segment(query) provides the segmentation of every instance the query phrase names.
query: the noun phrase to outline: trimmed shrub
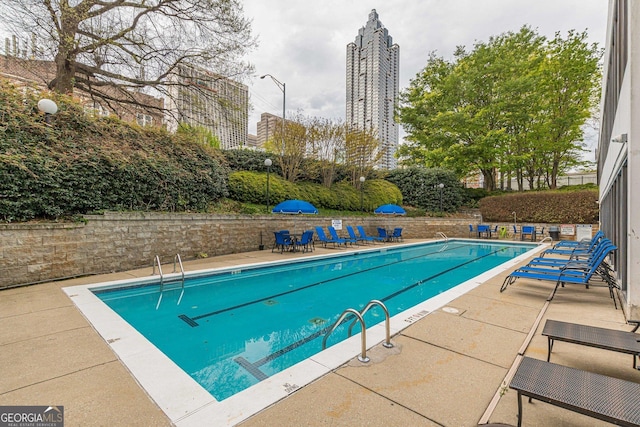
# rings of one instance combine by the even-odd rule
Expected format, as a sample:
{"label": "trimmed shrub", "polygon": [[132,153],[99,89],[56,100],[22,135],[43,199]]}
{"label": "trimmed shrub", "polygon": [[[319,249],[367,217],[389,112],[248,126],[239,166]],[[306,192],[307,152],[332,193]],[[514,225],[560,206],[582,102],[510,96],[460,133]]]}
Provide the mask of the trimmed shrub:
{"label": "trimmed shrub", "polygon": [[588,224],[597,223],[599,215],[598,192],[593,190],[583,190],[574,192],[560,191],[549,191],[537,192],[531,191],[520,193],[507,194],[500,196],[492,196],[484,198],[480,201],[480,209],[484,220],[496,222],[501,221],[512,221],[514,211],[519,222],[546,223],[575,223]]}

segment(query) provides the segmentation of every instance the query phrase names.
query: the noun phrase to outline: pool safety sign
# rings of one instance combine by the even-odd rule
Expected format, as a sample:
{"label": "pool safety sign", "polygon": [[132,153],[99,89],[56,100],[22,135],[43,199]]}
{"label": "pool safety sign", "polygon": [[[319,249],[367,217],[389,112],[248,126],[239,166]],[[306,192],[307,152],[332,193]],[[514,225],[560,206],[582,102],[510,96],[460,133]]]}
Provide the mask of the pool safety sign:
{"label": "pool safety sign", "polygon": [[567,236],[571,236],[575,235],[575,225],[571,224],[562,224],[560,227],[560,231],[561,235]]}
{"label": "pool safety sign", "polygon": [[337,230],[342,230],[342,220],[340,219],[335,219],[333,220],[332,221],[332,226]]}
{"label": "pool safety sign", "polygon": [[577,224],[576,227],[576,233],[577,231],[576,240],[578,241],[586,239],[591,239],[592,237],[593,228],[591,224]]}
{"label": "pool safety sign", "polygon": [[64,406],[0,406],[0,427],[64,427]]}

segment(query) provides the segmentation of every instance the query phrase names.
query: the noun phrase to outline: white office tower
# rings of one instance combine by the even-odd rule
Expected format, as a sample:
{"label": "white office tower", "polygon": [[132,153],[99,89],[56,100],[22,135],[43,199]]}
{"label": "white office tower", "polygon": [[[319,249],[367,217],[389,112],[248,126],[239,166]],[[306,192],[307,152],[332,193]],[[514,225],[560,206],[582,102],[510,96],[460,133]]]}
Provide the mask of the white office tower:
{"label": "white office tower", "polygon": [[394,169],[396,165],[395,153],[397,149],[399,137],[399,128],[394,119],[394,108],[398,101],[399,93],[399,46],[392,43],[392,38],[379,19],[375,9],[369,15],[366,25],[360,29],[354,43],[347,44],[346,85],[346,122],[355,129],[374,131],[380,142],[383,155],[377,165],[379,169]]}

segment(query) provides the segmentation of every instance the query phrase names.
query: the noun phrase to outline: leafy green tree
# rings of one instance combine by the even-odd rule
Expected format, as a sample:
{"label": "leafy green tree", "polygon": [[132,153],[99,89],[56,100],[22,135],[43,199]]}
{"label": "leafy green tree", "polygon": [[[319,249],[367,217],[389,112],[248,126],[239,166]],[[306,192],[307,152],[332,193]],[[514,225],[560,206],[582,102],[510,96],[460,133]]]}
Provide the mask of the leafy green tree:
{"label": "leafy green tree", "polygon": [[[465,198],[465,191],[458,178],[453,172],[439,168],[409,167],[394,170],[389,172],[386,179],[397,186],[402,193],[403,203],[412,206],[421,208],[433,212],[440,211],[440,203],[442,195],[442,211],[447,212],[456,212],[462,204]],[[444,184],[441,189],[439,184]]]}
{"label": "leafy green tree", "polygon": [[558,35],[550,42],[526,26],[516,33],[509,32],[476,44],[470,53],[459,46],[451,62],[431,54],[426,66],[402,93],[397,117],[407,131],[409,144],[399,151],[404,163],[449,168],[462,177],[479,170],[484,178],[485,190],[497,189],[499,173],[510,182],[512,175],[516,176],[521,190],[525,177],[533,188],[535,180],[546,180],[548,186],[553,187],[558,174],[579,163],[581,128],[589,116],[598,80],[597,65],[600,53],[595,46],[586,46],[586,34],[571,32],[565,40]]}
{"label": "leafy green tree", "polygon": [[193,141],[210,147],[220,149],[220,142],[218,138],[207,128],[203,126],[195,125],[190,125],[190,124],[181,122],[178,126],[176,133],[178,135]]}

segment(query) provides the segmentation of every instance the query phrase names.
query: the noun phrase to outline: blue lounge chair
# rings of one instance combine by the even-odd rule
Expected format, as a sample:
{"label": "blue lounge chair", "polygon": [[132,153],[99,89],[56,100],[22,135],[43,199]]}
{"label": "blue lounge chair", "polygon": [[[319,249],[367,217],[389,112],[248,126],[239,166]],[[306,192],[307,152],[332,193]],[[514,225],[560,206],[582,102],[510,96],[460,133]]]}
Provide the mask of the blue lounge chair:
{"label": "blue lounge chair", "polygon": [[399,242],[403,240],[402,235],[402,228],[398,227],[394,228],[393,232],[390,237],[391,237],[391,239],[397,242]]}
{"label": "blue lounge chair", "polygon": [[566,255],[570,256],[573,255],[582,254],[580,255],[588,254],[594,251],[596,247],[601,241],[604,237],[603,233],[601,236],[596,235],[593,239],[586,244],[580,244],[573,246],[568,247],[564,246],[557,247],[557,245],[552,248],[546,250],[541,253],[542,258],[547,254],[551,254]]}
{"label": "blue lounge chair", "polygon": [[506,277],[499,291],[503,292],[507,287],[519,278],[524,278],[557,282],[553,291],[547,300],[551,302],[559,285],[576,284],[584,285],[588,288],[591,280],[594,275],[598,275],[609,287],[610,295],[613,298],[617,308],[613,292],[613,288],[617,288],[617,284],[614,279],[609,273],[611,269],[601,265],[605,260],[608,255],[617,249],[614,245],[607,245],[600,253],[599,255],[588,263],[581,263],[569,262],[559,268],[549,267],[545,268],[524,266],[515,270]]}
{"label": "blue lounge chair", "polygon": [[361,241],[365,241],[365,239],[357,236],[351,225],[347,225],[346,228],[349,235],[350,240],[352,240],[356,242],[356,244]]}
{"label": "blue lounge chair", "polygon": [[343,245],[347,246],[347,243],[351,243],[353,244],[357,242],[354,238],[353,241],[350,237],[349,239],[339,237],[337,233],[337,232],[333,226],[329,226],[326,228],[328,228],[331,238],[334,242],[334,244]]}
{"label": "blue lounge chair", "polygon": [[592,243],[596,243],[604,237],[604,233],[600,230],[590,239],[584,239],[580,241],[573,241],[567,240],[556,243],[553,247],[553,249],[569,249],[577,247],[586,248],[584,247],[589,247]]}
{"label": "blue lounge chair", "polygon": [[327,243],[331,243],[335,246],[334,247],[339,243],[330,238],[327,238],[323,228],[319,226],[316,226],[315,228],[317,236],[318,241],[322,243],[324,247],[327,247]]}
{"label": "blue lounge chair", "polygon": [[356,226],[357,229],[361,239],[366,242],[374,242],[378,240],[378,238],[373,236],[368,236],[365,231],[363,227],[363,226],[358,225],[360,226]]}
{"label": "blue lounge chair", "polygon": [[296,248],[301,249],[303,253],[307,251],[312,251],[313,249],[313,230],[306,230],[302,235],[300,239],[300,240],[295,241]]}
{"label": "blue lounge chair", "polygon": [[274,238],[275,236],[274,244],[272,248],[272,253],[275,250],[279,249],[281,253],[290,248],[293,248],[293,243],[291,238],[288,233],[285,233],[281,231],[276,231],[278,232],[274,232]]}

